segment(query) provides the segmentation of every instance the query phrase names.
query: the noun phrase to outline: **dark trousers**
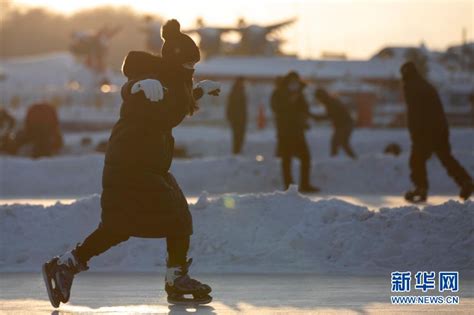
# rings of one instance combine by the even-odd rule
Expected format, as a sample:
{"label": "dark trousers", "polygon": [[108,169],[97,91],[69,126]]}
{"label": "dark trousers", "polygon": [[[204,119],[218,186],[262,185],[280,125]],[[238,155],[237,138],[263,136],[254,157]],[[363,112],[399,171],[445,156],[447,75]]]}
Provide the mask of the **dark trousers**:
{"label": "dark trousers", "polygon": [[[77,257],[81,262],[86,263],[93,257],[99,255],[114,246],[118,245],[118,244],[128,240],[130,236],[104,228],[100,224],[99,227],[86,238],[83,243],[79,245],[76,251]],[[168,266],[177,266],[185,264],[187,259],[187,254],[189,247],[190,239],[189,235],[177,238],[167,238]]]}
{"label": "dark trousers", "polygon": [[427,176],[426,163],[433,153],[437,156],[440,161],[447,171],[448,175],[453,178],[455,182],[459,185],[471,180],[471,177],[458,161],[454,157],[451,152],[449,141],[433,149],[427,149],[420,146],[413,145],[409,161],[411,173],[410,176],[413,183],[416,187],[427,188],[429,187]]}
{"label": "dark trousers", "polygon": [[242,124],[233,123],[232,125],[231,123],[232,137],[232,153],[234,154],[238,154],[241,152],[243,145],[245,137],[245,123],[240,123]]}
{"label": "dark trousers", "polygon": [[[300,187],[306,187],[310,184],[309,177],[310,179],[311,160],[309,150],[305,149],[297,156],[300,160]],[[281,161],[282,165],[282,171],[285,188],[289,188],[289,185],[293,183],[292,172],[292,155],[285,152],[283,152]]]}
{"label": "dark trousers", "polygon": [[335,128],[335,130],[332,136],[331,141],[331,156],[335,156],[339,153],[338,152],[341,146],[348,156],[352,158],[356,158],[356,155],[353,150],[350,144],[350,138],[352,133],[352,129],[351,127],[348,127],[344,128]]}

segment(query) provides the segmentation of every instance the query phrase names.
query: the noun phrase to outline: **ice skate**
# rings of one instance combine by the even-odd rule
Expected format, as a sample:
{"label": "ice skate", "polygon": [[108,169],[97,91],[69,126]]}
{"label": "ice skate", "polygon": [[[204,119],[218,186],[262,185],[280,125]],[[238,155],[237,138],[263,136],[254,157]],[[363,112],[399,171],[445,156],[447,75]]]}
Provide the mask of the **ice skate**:
{"label": "ice skate", "polygon": [[426,202],[427,198],[427,189],[418,187],[414,189],[407,192],[406,192],[404,197],[406,201],[413,203],[417,203]]}
{"label": "ice skate", "polygon": [[70,291],[75,274],[88,269],[87,265],[80,263],[75,255],[75,249],[58,257],[55,257],[43,265],[42,270],[43,277],[51,304],[55,308],[59,307],[60,303],[68,303],[70,296]]}
{"label": "ice skate", "polygon": [[[212,290],[210,286],[202,283],[189,277],[188,272],[189,267],[192,263],[192,259],[189,259],[187,263],[182,266],[172,267],[168,266],[165,281],[165,289],[168,295],[167,299],[169,304],[190,305],[209,304],[213,299],[209,294]],[[185,295],[192,295],[192,298],[185,297]]]}
{"label": "ice skate", "polygon": [[472,181],[468,181],[461,185],[461,189],[459,195],[461,199],[465,200],[469,199],[472,194],[474,189],[474,185]]}

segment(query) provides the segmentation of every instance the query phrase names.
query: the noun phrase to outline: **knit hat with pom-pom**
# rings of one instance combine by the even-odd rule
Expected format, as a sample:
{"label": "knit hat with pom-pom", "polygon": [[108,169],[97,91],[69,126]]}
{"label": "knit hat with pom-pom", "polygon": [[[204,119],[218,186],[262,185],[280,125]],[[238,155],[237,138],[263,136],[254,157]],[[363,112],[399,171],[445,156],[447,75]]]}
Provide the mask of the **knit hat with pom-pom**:
{"label": "knit hat with pom-pom", "polygon": [[181,33],[180,29],[180,25],[178,21],[174,19],[172,19],[165,24],[162,29],[162,36],[165,41],[162,47],[162,56],[164,61],[170,62],[176,64],[181,64],[189,62],[198,62],[200,59],[200,54],[199,49],[192,39],[188,35]]}

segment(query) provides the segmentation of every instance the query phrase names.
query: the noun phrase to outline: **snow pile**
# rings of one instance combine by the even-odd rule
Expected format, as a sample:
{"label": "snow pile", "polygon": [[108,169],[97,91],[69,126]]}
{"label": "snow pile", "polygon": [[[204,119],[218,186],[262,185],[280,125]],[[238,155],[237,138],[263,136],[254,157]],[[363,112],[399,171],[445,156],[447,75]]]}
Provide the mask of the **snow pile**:
{"label": "snow pile", "polygon": [[[442,205],[426,207],[422,210],[415,207],[385,208],[374,211],[335,199],[314,202],[290,190],[286,193],[236,195],[230,194],[213,199],[204,194],[200,199],[198,207],[191,206],[194,220],[194,231],[190,255],[197,262],[193,267],[200,271],[213,272],[345,272],[355,274],[376,274],[399,270],[457,270],[465,272],[474,271],[474,236],[472,232],[474,217],[474,203],[450,201]],[[90,233],[96,226],[100,216],[99,197],[96,195],[68,205],[57,204],[46,208],[39,206],[21,205],[0,207],[0,271],[16,271],[39,270],[41,263],[50,257],[68,250]],[[165,260],[165,241],[159,240],[132,239],[91,260],[92,270],[162,271]]]}
{"label": "snow pile", "polygon": [[[101,180],[104,155],[96,155],[72,156],[35,160],[5,157],[0,158],[0,198],[47,198],[60,197],[67,198],[90,195],[101,192]],[[196,195],[205,190],[212,194],[232,192],[244,193],[257,192],[269,192],[282,188],[280,161],[274,158],[264,158],[262,162],[254,157],[239,157],[223,156],[220,157],[178,160],[174,161],[171,170],[187,195]],[[321,187],[324,194],[385,194],[400,195],[411,186],[409,181],[408,154],[397,157],[375,154],[360,157],[356,162],[346,158],[324,159],[313,163],[311,178],[313,183]],[[428,164],[430,183],[430,192],[434,194],[458,194],[458,187],[447,175],[438,159],[431,159]],[[474,153],[465,151],[455,155],[471,174],[474,174]],[[293,173],[298,182],[299,171],[295,162]]]}

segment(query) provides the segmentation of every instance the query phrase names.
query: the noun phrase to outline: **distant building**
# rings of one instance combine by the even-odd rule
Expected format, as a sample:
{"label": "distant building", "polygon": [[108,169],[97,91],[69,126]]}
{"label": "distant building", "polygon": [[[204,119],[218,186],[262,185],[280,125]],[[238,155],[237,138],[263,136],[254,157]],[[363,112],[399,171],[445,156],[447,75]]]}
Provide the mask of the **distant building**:
{"label": "distant building", "polygon": [[[386,47],[367,60],[306,60],[290,57],[231,57],[218,57],[198,63],[196,74],[197,78],[208,78],[224,82],[224,89],[221,98],[226,96],[226,91],[234,79],[238,76],[242,76],[246,78],[250,110],[256,111],[259,105],[268,103],[268,99],[273,87],[274,79],[292,70],[297,71],[308,84],[307,92],[308,100],[313,101],[313,93],[315,86],[325,86],[332,92],[340,94],[354,111],[357,103],[360,108],[361,99],[369,100],[375,104],[368,106],[372,113],[363,112],[366,116],[364,125],[382,125],[386,126],[403,124],[404,120],[403,115],[405,111],[402,94],[399,68],[406,60],[409,55],[420,59],[420,63],[426,67],[428,79],[437,86],[446,107],[445,109],[452,124],[469,124],[468,119],[471,109],[468,99],[474,85],[474,77],[473,72],[460,68],[453,69],[447,66],[444,60],[453,53],[429,51],[424,45],[417,47]],[[208,100],[216,105],[222,103],[223,99]]]}

